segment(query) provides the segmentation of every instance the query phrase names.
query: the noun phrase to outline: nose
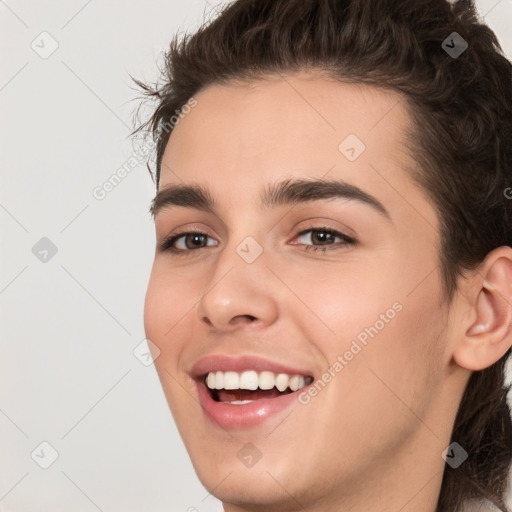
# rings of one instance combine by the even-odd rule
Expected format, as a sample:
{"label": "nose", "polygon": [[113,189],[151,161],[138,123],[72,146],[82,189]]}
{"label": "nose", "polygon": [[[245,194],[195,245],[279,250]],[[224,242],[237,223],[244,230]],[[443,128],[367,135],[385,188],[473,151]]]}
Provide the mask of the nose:
{"label": "nose", "polygon": [[278,282],[262,261],[262,257],[250,264],[245,262],[233,251],[232,255],[224,254],[219,257],[216,268],[197,306],[197,312],[200,322],[217,331],[230,331],[244,327],[259,328],[270,325],[275,322],[278,316],[278,290],[274,288],[278,286]]}

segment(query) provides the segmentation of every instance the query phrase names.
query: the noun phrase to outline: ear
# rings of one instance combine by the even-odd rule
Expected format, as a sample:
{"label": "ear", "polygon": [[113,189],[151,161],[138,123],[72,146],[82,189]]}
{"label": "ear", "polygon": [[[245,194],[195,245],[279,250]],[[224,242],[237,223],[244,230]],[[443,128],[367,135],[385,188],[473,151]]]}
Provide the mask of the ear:
{"label": "ear", "polygon": [[490,366],[500,359],[512,345],[512,247],[502,246],[491,251],[465,284],[468,301],[464,306],[466,309],[464,317],[466,321],[463,325],[463,334],[456,343],[453,354],[454,361],[461,367],[475,371],[481,370]]}

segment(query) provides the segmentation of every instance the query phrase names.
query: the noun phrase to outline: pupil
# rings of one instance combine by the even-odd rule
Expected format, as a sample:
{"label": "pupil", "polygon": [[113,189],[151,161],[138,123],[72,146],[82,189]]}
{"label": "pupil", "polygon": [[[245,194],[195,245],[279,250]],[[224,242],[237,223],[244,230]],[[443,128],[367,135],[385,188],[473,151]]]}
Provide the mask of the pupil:
{"label": "pupil", "polygon": [[[326,237],[332,237],[332,234],[326,232],[320,231],[318,232],[316,232],[316,238],[321,240],[320,241],[320,242],[324,242],[326,241]],[[323,234],[324,236],[321,235]]]}
{"label": "pupil", "polygon": [[[192,235],[193,245],[195,245],[196,246],[201,244],[201,240],[203,237],[203,235]],[[199,242],[197,245],[196,242]]]}

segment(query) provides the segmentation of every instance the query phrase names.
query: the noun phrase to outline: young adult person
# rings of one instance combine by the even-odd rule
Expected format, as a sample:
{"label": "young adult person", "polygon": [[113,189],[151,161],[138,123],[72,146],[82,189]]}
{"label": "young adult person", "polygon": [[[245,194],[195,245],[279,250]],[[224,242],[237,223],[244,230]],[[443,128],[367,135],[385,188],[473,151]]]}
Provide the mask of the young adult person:
{"label": "young adult person", "polygon": [[149,98],[157,101],[153,116],[140,127],[152,130],[156,147],[156,196],[150,208],[155,220],[157,245],[145,303],[145,328],[164,393],[200,481],[222,502],[225,511],[453,512],[492,509],[506,512],[505,494],[512,453],[511,416],[506,400],[505,369],[512,343],[512,69],[491,29],[480,21],[472,3],[431,0],[237,0],[192,35],[172,40],[161,79],[155,87],[135,80]]}

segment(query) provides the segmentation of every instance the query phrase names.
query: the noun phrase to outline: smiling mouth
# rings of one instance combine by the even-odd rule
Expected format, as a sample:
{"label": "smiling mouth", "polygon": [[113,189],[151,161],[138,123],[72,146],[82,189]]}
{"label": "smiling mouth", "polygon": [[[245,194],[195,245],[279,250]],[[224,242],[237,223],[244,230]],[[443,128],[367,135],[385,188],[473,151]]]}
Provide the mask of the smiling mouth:
{"label": "smiling mouth", "polygon": [[268,371],[258,372],[251,370],[240,373],[229,371],[210,372],[203,377],[203,381],[212,399],[216,402],[227,403],[233,405],[244,405],[258,400],[267,399],[272,399],[298,392],[313,381],[313,377],[302,375],[291,375],[282,373],[278,374]]}

